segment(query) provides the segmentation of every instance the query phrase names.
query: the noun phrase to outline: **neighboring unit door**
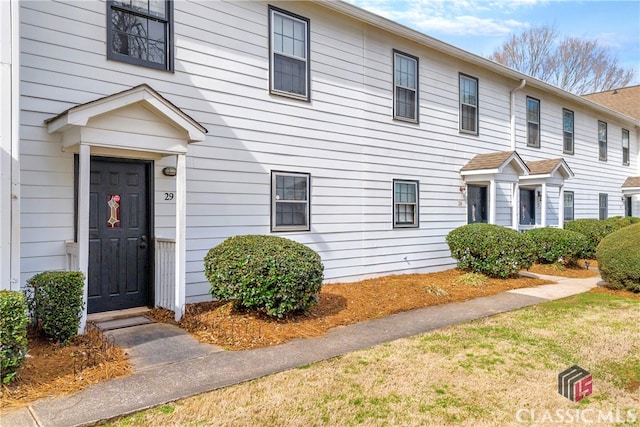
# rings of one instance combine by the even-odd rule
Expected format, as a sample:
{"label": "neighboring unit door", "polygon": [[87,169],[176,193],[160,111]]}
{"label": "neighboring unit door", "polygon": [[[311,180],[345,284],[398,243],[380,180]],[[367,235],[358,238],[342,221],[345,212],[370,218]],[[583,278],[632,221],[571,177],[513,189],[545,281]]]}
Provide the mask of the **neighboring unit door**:
{"label": "neighboring unit door", "polygon": [[625,216],[629,217],[633,216],[633,212],[632,205],[633,205],[632,200],[632,196],[629,196],[625,197]]}
{"label": "neighboring unit door", "polygon": [[90,184],[89,253],[88,280],[88,312],[91,313],[145,306],[149,303],[151,242],[150,241],[150,180],[151,162],[123,160],[91,157]]}
{"label": "neighboring unit door", "polygon": [[475,223],[487,223],[487,186],[477,186],[469,185],[467,189],[468,215],[468,224]]}
{"label": "neighboring unit door", "polygon": [[519,223],[522,225],[536,225],[536,219],[535,215],[536,211],[535,200],[535,190],[520,189],[520,210],[519,215],[520,219]]}

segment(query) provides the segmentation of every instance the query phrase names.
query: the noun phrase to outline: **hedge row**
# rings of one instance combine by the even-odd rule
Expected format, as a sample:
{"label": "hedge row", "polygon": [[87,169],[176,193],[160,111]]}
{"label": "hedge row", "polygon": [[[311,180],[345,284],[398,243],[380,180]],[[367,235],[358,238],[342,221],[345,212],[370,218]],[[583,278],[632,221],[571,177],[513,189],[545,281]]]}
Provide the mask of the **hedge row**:
{"label": "hedge row", "polygon": [[579,219],[566,222],[564,226],[566,230],[574,231],[582,234],[586,236],[588,240],[588,247],[584,257],[591,259],[596,258],[596,249],[601,240],[608,235],[615,231],[633,224],[640,223],[640,218],[634,217],[618,217],[609,218],[604,220],[594,219]]}
{"label": "hedge row", "polygon": [[28,319],[26,299],[21,292],[2,290],[0,293],[0,379],[4,384],[8,384],[14,377],[18,369],[22,364],[27,353],[27,329]]}

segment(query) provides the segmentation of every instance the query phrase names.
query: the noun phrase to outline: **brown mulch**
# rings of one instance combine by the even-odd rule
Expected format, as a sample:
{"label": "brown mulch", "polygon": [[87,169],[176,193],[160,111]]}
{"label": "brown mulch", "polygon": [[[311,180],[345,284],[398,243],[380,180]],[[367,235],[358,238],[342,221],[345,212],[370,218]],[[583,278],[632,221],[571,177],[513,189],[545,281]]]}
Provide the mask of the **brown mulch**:
{"label": "brown mulch", "polygon": [[599,271],[597,269],[597,261],[590,261],[589,269],[584,268],[584,262],[580,261],[579,263],[582,268],[573,268],[564,266],[561,264],[536,264],[529,268],[529,272],[537,274],[566,277],[571,278],[581,278],[594,277],[599,275]]}
{"label": "brown mulch", "polygon": [[[298,338],[313,337],[325,334],[330,328],[386,316],[390,314],[427,306],[466,300],[518,288],[550,283],[544,280],[524,277],[504,280],[490,279],[483,285],[467,285],[455,283],[462,273],[455,269],[436,273],[387,276],[353,283],[325,284],[320,295],[320,302],[307,313],[276,320],[254,313],[235,312],[231,304],[209,303],[189,304],[180,326],[190,331],[201,341],[218,345],[230,350],[240,350],[280,344]],[[23,406],[37,399],[75,392],[89,385],[132,373],[125,353],[114,345],[99,331],[89,325],[85,335],[75,338],[65,347],[31,334],[29,338],[29,356],[12,385],[0,387],[0,411]],[[582,277],[574,274],[584,274],[588,270],[572,269],[550,271],[547,267],[534,266],[530,271],[558,276]],[[155,309],[150,312],[159,321],[173,323],[173,312],[162,309]],[[592,291],[612,294],[630,298],[640,298],[640,294],[598,287]]]}
{"label": "brown mulch", "polygon": [[[455,268],[437,273],[394,275],[376,278],[353,283],[327,284],[323,285],[318,304],[310,308],[308,312],[279,319],[273,319],[259,313],[236,311],[231,303],[207,302],[188,305],[185,315],[178,325],[190,332],[202,342],[218,345],[228,350],[242,350],[282,344],[293,339],[315,337],[325,334],[331,328],[386,316],[395,313],[433,305],[466,300],[523,287],[536,286],[551,282],[540,279],[522,277],[511,279],[489,279],[487,283],[481,286],[457,284],[456,280],[463,273]],[[173,312],[163,309],[154,309],[150,314],[158,320],[173,323]]]}
{"label": "brown mulch", "polygon": [[71,339],[66,346],[62,347],[56,342],[38,335],[31,329],[28,333],[28,355],[23,365],[19,370],[15,379],[8,386],[0,385],[0,411],[20,407],[38,399],[65,394],[70,394],[91,385],[114,378],[130,374],[132,370],[128,361],[128,357],[120,348],[116,347],[94,326],[88,324],[84,335]]}

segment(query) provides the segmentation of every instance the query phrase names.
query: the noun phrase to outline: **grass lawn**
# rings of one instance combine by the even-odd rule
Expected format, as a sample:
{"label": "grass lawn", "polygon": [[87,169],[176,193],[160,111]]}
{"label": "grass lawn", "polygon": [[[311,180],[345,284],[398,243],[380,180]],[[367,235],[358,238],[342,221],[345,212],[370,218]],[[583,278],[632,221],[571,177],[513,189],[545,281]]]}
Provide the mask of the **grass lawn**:
{"label": "grass lawn", "polygon": [[[640,299],[592,292],[507,313],[406,339],[396,341],[242,384],[222,389],[132,415],[110,424],[116,426],[204,425],[227,426],[301,426],[400,425],[404,426],[445,425],[551,425],[561,422],[578,425],[640,425]],[[557,375],[575,363],[593,374],[593,394],[575,403],[557,393]]]}

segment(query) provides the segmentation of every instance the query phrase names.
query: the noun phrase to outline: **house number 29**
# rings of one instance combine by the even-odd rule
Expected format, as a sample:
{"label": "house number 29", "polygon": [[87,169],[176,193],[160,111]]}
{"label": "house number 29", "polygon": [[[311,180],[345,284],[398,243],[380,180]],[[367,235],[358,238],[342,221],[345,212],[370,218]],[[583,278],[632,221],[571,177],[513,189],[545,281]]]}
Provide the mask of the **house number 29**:
{"label": "house number 29", "polygon": [[168,193],[164,193],[164,200],[169,201],[174,199],[174,193],[170,192],[166,192]]}

